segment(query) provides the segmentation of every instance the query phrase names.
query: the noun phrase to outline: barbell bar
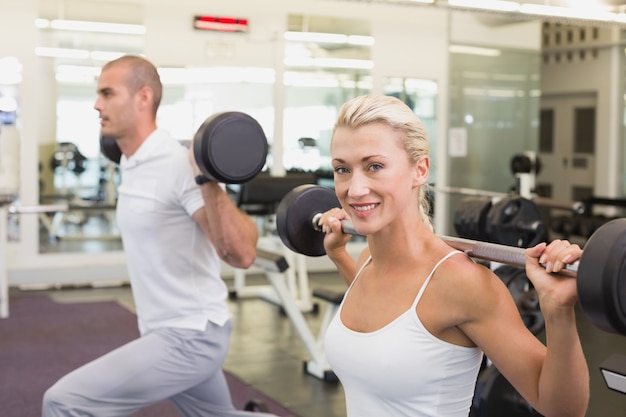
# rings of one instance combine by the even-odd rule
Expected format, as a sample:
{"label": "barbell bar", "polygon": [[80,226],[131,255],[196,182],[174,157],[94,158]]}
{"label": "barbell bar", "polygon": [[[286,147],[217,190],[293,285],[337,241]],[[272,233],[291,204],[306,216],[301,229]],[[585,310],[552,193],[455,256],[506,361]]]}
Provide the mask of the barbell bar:
{"label": "barbell bar", "polygon": [[[615,219],[602,226],[587,240],[580,260],[565,267],[558,275],[576,278],[579,301],[586,316],[598,327],[609,332],[626,335],[626,219]],[[325,235],[317,224],[322,213],[341,206],[333,190],[313,184],[305,184],[294,188],[286,194],[277,207],[276,218],[277,233],[283,243],[292,251],[309,256],[325,256],[323,241]],[[460,238],[437,235],[451,247],[466,253],[469,257],[521,267],[525,267],[525,249],[521,248]],[[351,222],[344,219],[342,229],[345,233],[358,235]]]}
{"label": "barbell bar", "polygon": [[[528,198],[540,207],[560,209],[571,211],[578,214],[583,214],[586,209],[585,203],[581,201],[567,201],[538,196],[538,195],[533,194]],[[502,198],[512,195],[506,193],[482,190],[464,187],[438,186],[434,186],[433,189],[435,192],[439,192],[451,194],[457,194],[471,196],[498,198]]]}
{"label": "barbell bar", "polygon": [[[214,114],[205,120],[196,132],[191,144],[197,164],[204,175],[216,181],[228,184],[240,184],[248,181],[255,177],[263,168],[266,162],[268,151],[268,142],[263,130],[259,123],[251,116],[242,112],[230,111]],[[114,138],[101,135],[100,140],[100,149],[103,155],[113,162],[119,164],[122,153]]]}
{"label": "barbell bar", "polygon": [[36,205],[26,205],[28,206],[20,205],[11,205],[6,208],[8,213],[13,214],[23,214],[61,212],[65,212],[69,211],[69,204],[63,203],[58,204]]}

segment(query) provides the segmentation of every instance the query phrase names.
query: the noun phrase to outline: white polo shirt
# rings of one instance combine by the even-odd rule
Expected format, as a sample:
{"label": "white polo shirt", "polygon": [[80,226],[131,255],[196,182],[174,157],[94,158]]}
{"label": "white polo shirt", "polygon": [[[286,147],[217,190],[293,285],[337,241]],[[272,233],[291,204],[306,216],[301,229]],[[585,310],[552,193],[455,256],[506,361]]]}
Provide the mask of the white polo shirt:
{"label": "white polo shirt", "polygon": [[122,157],[120,162],[121,182],[118,188],[117,219],[122,238],[141,335],[157,328],[170,327],[204,330],[208,320],[221,326],[232,317],[225,300],[229,292],[220,275],[221,263],[215,249],[191,215],[205,205],[199,187],[195,184],[194,177],[188,158],[189,150],[162,130],[155,130],[131,158]]}

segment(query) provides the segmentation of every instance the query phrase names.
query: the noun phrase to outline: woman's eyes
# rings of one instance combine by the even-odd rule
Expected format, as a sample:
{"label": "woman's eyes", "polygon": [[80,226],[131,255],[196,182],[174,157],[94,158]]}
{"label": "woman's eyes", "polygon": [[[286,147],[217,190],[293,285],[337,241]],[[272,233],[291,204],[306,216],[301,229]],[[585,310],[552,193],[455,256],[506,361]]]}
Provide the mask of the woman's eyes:
{"label": "woman's eyes", "polygon": [[[377,171],[382,169],[384,165],[376,163],[372,163],[367,166],[367,170],[370,171]],[[347,168],[342,166],[339,166],[334,168],[334,172],[338,174],[344,174],[349,172],[351,171]]]}

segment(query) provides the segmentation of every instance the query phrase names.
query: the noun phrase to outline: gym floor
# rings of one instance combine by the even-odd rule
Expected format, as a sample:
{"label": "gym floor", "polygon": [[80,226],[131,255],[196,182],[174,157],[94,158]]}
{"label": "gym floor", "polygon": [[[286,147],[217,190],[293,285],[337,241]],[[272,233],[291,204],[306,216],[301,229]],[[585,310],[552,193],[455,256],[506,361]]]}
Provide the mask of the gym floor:
{"label": "gym floor", "polygon": [[[229,355],[225,364],[225,368],[267,395],[273,398],[302,417],[345,417],[344,396],[341,384],[323,381],[304,372],[303,365],[309,357],[299,336],[281,308],[274,304],[258,297],[233,297],[228,301],[234,316],[234,328]],[[605,332],[592,325],[580,310],[578,314],[579,329],[591,374],[591,402],[587,417],[623,417],[626,413],[626,395],[607,388],[599,370],[599,364],[613,354],[626,354],[626,337]],[[114,299],[130,310],[135,311],[129,286],[106,288],[65,288],[49,290],[28,290],[34,292],[48,294],[60,302],[94,302]],[[309,275],[311,289],[322,288],[340,290],[344,288],[341,279],[334,273],[316,274]],[[319,307],[316,311],[304,314],[313,334],[317,334],[326,306],[325,302],[313,299]],[[264,276],[246,277],[246,285],[269,285]],[[11,296],[18,296],[23,290],[11,289]],[[227,284],[232,288],[233,280],[227,280]]]}

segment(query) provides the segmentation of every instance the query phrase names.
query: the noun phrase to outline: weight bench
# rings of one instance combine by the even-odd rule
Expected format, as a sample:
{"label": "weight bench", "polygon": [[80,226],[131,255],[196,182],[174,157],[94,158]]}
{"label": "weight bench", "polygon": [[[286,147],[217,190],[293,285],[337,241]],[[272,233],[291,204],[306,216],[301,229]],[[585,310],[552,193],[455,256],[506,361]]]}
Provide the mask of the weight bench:
{"label": "weight bench", "polygon": [[330,323],[330,322],[335,315],[343,299],[345,293],[342,291],[337,291],[326,289],[315,289],[313,292],[313,297],[316,297],[328,303],[324,316],[321,323],[318,335],[318,340],[322,340],[325,331]]}
{"label": "weight bench", "polygon": [[337,381],[338,379],[327,363],[325,356],[323,345],[323,339],[326,331],[331,321],[336,314],[343,299],[345,292],[327,289],[315,289],[313,292],[313,296],[327,302],[326,310],[318,331],[317,342],[317,348],[318,352],[321,352],[321,356],[326,367],[325,369],[319,369],[320,358],[316,361],[309,361],[305,363],[305,372],[321,377],[324,381]]}
{"label": "weight bench", "polygon": [[[261,173],[252,179],[235,187],[230,187],[237,196],[236,201],[237,206],[250,215],[261,216],[263,223],[258,246],[272,251],[276,250],[284,255],[287,261],[293,267],[285,271],[288,287],[302,312],[316,312],[317,306],[312,303],[308,284],[309,282],[308,272],[306,268],[306,259],[303,255],[294,253],[284,246],[275,234],[275,218],[276,208],[280,201],[290,190],[300,184],[316,184],[316,175],[310,171],[302,173],[288,173],[284,176],[273,176],[268,173]],[[276,304],[281,304],[281,300],[276,300],[276,293],[266,286],[247,286],[245,280],[246,271],[241,269],[235,269],[234,276],[234,288],[230,294],[230,298],[260,297]]]}
{"label": "weight bench", "polygon": [[278,303],[283,309],[303,343],[310,357],[308,361],[304,361],[304,372],[328,382],[336,382],[337,378],[327,362],[323,348],[322,337],[341,300],[337,297],[344,295],[323,290],[313,291],[317,296],[329,302],[328,308],[319,331],[319,335],[316,339],[304,316],[302,311],[287,282],[288,280],[286,274],[289,268],[289,263],[283,254],[257,247],[257,256],[254,265],[262,268],[276,295]]}

